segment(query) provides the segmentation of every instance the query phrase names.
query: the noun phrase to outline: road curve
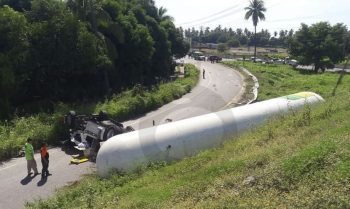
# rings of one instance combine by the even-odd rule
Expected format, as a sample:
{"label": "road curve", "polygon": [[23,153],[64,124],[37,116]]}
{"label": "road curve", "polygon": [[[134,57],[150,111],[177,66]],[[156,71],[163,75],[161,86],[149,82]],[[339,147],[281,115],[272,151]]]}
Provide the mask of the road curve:
{"label": "road curve", "polygon": [[[240,73],[220,64],[213,64],[209,62],[195,61],[187,58],[186,62],[194,64],[201,70],[199,83],[192,91],[181,98],[170,103],[135,120],[131,120],[124,123],[124,125],[130,125],[138,130],[152,126],[154,121],[156,126],[157,125],[169,122],[169,120],[175,121],[208,113],[214,112],[228,107],[232,107],[239,99],[244,90],[243,83],[243,78]],[[205,71],[205,79],[203,79],[203,68]]]}
{"label": "road curve", "polygon": [[[137,119],[124,122],[124,125],[131,125],[136,129],[146,128],[152,126],[154,121],[156,125],[172,121],[175,121],[203,114],[217,111],[234,105],[239,99],[244,90],[243,84],[243,77],[237,72],[225,66],[208,62],[189,60],[185,61],[194,64],[201,70],[199,83],[192,91],[181,98],[168,104]],[[7,162],[0,163],[0,208],[13,209],[23,208],[25,203],[41,198],[46,198],[53,195],[55,190],[80,179],[83,174],[89,174],[95,171],[95,167],[93,163],[88,162],[80,165],[69,165],[70,155],[60,150],[60,148],[54,148],[49,150],[50,154],[50,165],[49,170],[53,175],[48,177],[47,181],[42,181],[40,175],[33,178],[26,178],[26,162],[24,158],[13,159]],[[35,158],[37,162],[39,171],[41,170],[40,154],[36,154]],[[205,71],[205,79],[203,79],[203,68]]]}

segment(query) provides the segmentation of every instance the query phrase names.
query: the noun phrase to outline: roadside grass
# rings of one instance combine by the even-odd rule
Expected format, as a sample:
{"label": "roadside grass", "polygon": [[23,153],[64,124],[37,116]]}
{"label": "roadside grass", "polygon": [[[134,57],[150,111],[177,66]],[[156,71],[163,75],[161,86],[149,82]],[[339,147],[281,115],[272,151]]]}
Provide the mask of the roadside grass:
{"label": "roadside grass", "polygon": [[[307,90],[317,89],[319,93],[327,99],[325,103],[312,108],[307,106],[302,110],[289,115],[272,119],[264,125],[242,135],[233,140],[225,142],[221,147],[202,152],[196,156],[192,157],[167,165],[161,162],[140,168],[137,172],[124,174],[116,174],[109,179],[100,179],[94,174],[86,176],[83,180],[61,190],[53,197],[47,200],[38,200],[34,203],[27,204],[26,208],[207,208],[350,208],[350,95],[348,78],[344,81],[335,97],[329,95],[339,75],[331,74],[305,75],[281,66],[264,68],[258,65],[252,64],[248,69],[260,79],[262,98],[267,98]],[[285,80],[289,84],[286,88],[280,87]],[[268,80],[273,80],[277,86],[272,86]],[[309,83],[310,88],[305,89],[304,83]]]}
{"label": "roadside grass", "polygon": [[113,118],[120,121],[130,119],[139,115],[155,109],[175,99],[179,98],[190,91],[197,84],[199,72],[193,65],[186,65],[187,73],[184,78],[179,78],[172,82],[161,84],[150,90],[146,90],[139,85],[118,95],[114,95],[112,99],[97,103],[72,105],[62,104],[57,104],[53,114],[42,113],[25,117],[17,117],[10,121],[6,121],[0,122],[0,160],[5,160],[17,155],[18,151],[22,148],[27,138],[29,137],[33,138],[33,144],[35,148],[39,147],[41,142],[46,142],[50,145],[57,145],[59,141],[68,137],[67,132],[63,124],[63,117],[69,110],[74,109],[79,113],[96,113],[101,110],[105,110]]}
{"label": "roadside grass", "polygon": [[[246,68],[253,74],[258,78],[260,86],[258,97],[258,100],[264,100],[294,93],[302,91],[311,91],[319,94],[326,99],[332,96],[332,92],[340,75],[332,73],[314,74],[313,72],[305,71],[294,70],[291,66],[287,65],[268,65],[256,63],[249,62],[245,61],[244,66]],[[244,62],[223,62],[223,64],[233,67],[242,66]],[[337,91],[340,92],[345,91],[349,91],[350,87],[347,85],[340,85]],[[344,76],[343,84],[350,83],[350,76]]]}
{"label": "roadside grass", "polygon": [[132,90],[126,91],[119,95],[116,95],[109,101],[95,105],[91,112],[98,112],[102,110],[107,111],[109,115],[116,119],[120,121],[126,120],[139,115],[155,109],[163,105],[181,97],[185,94],[191,91],[192,88],[197,84],[198,78],[199,73],[193,65],[186,65],[186,73],[185,78],[181,78],[177,79],[173,82],[165,83],[154,87],[149,91],[139,86],[134,87]]}

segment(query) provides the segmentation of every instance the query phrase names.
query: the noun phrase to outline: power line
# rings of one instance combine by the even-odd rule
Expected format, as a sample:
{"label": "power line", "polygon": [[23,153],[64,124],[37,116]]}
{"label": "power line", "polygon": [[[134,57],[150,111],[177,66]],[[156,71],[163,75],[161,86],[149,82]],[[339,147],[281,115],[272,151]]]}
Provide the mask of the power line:
{"label": "power line", "polygon": [[[191,25],[191,27],[201,26],[201,25],[213,22],[218,20],[223,19],[229,16],[235,15],[237,13],[227,13],[229,14],[224,14],[215,18],[202,22],[199,23],[194,25]],[[241,8],[239,8],[233,11],[231,12],[236,12],[241,10]]]}
{"label": "power line", "polygon": [[319,15],[314,15],[312,16],[307,16],[295,18],[278,19],[267,21],[269,23],[278,22],[280,22],[287,21],[285,22],[298,20],[305,19],[310,19],[321,16]]}
{"label": "power line", "polygon": [[195,24],[196,22],[200,22],[211,18],[221,14],[224,13],[228,12],[235,9],[242,4],[242,3],[243,2],[239,3],[231,7],[218,12],[213,14],[206,17],[201,18],[191,21],[183,23],[178,24],[180,25],[184,25]]}
{"label": "power line", "polygon": [[[227,17],[232,15],[236,15],[240,13],[235,13],[233,12],[241,11],[243,12],[242,8],[238,8],[232,11],[229,12],[231,13],[223,14],[222,15],[211,19],[206,21],[202,22],[189,26],[189,27],[193,27],[200,26],[204,24],[210,23],[218,20],[223,19]],[[278,3],[274,5],[273,4],[270,8],[269,6],[268,9],[279,5],[280,4],[282,3]],[[239,4],[235,6],[234,7],[234,8],[240,5],[242,5],[242,3]],[[223,24],[227,24],[229,23],[225,23]],[[220,14],[218,13],[217,13],[215,14]],[[206,18],[204,19],[209,19],[207,18]],[[230,10],[232,9],[231,7]],[[236,20],[239,18],[235,19]],[[232,22],[231,20],[230,22]]]}
{"label": "power line", "polygon": [[[238,18],[237,18],[233,20],[232,20],[229,22],[222,23],[225,25],[230,23],[234,21],[241,20],[245,19],[240,17]],[[269,7],[267,7],[267,11],[268,10],[272,8],[280,5],[281,3],[282,5],[282,2],[278,2],[280,3],[277,3]]]}

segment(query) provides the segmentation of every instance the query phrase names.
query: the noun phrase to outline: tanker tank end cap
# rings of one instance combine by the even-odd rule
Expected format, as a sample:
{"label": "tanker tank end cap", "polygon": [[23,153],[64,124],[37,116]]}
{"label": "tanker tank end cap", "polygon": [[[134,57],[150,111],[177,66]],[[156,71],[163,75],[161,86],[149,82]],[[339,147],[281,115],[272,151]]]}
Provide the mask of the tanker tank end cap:
{"label": "tanker tank end cap", "polygon": [[286,99],[289,100],[293,100],[306,99],[314,96],[318,98],[319,100],[324,101],[324,99],[319,95],[315,93],[311,92],[300,92],[298,93],[285,96],[281,97]]}

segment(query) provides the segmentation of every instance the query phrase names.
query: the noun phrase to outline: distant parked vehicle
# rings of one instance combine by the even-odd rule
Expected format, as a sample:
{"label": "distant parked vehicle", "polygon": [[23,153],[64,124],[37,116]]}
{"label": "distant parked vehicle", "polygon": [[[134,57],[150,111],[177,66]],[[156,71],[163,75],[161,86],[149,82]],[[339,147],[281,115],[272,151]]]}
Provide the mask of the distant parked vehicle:
{"label": "distant parked vehicle", "polygon": [[288,64],[294,67],[296,67],[298,65],[298,61],[293,59],[291,60],[290,61],[289,59]]}
{"label": "distant parked vehicle", "polygon": [[263,62],[263,60],[259,58],[255,57],[251,57],[251,59],[250,57],[251,61],[255,62],[253,61],[258,62]]}
{"label": "distant parked vehicle", "polygon": [[266,59],[268,60],[264,60],[263,63],[264,64],[274,64],[274,60],[272,59]]}
{"label": "distant parked vehicle", "polygon": [[284,60],[279,59],[274,62],[277,64],[285,64]]}
{"label": "distant parked vehicle", "polygon": [[213,55],[211,56],[209,56],[208,60],[212,62],[212,63],[221,61],[222,59],[223,58]]}
{"label": "distant parked vehicle", "polygon": [[203,58],[199,58],[203,56],[203,53],[199,51],[195,51],[192,53],[192,57],[196,60],[200,60]]}
{"label": "distant parked vehicle", "polygon": [[197,56],[193,58],[196,60],[201,61],[205,61],[206,59],[206,57],[204,56]]}

